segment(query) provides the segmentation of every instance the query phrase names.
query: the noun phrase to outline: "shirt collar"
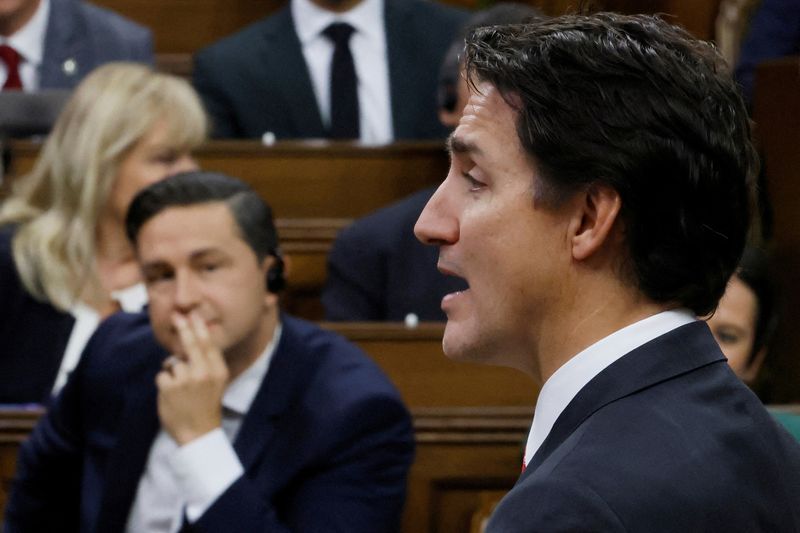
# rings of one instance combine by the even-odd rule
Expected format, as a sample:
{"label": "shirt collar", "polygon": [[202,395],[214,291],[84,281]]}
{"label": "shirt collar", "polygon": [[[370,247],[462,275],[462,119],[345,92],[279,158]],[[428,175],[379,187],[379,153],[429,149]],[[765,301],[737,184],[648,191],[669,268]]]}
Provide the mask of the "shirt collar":
{"label": "shirt collar", "polygon": [[619,330],[593,344],[570,359],[564,364],[545,382],[538,396],[533,423],[526,447],[525,464],[530,460],[549,433],[557,419],[566,407],[584,386],[606,368],[623,356],[642,345],[672,330],[696,320],[696,316],[687,309],[665,311],[641,320]]}
{"label": "shirt collar", "polygon": [[305,46],[309,42],[321,36],[322,32],[333,22],[346,22],[353,26],[358,34],[362,34],[372,40],[380,37],[380,28],[376,25],[384,23],[384,0],[363,0],[353,8],[343,13],[336,13],[317,6],[310,0],[291,0],[291,12],[297,34],[301,44]]}
{"label": "shirt collar", "polygon": [[282,326],[279,322],[275,328],[272,339],[258,358],[241,374],[229,384],[224,393],[222,403],[224,407],[241,415],[247,413],[267,373],[277,345],[281,336]]}
{"label": "shirt collar", "polygon": [[49,0],[41,0],[39,5],[33,17],[19,30],[7,39],[4,39],[4,42],[15,49],[22,57],[25,61],[35,65],[41,64],[43,57],[44,44],[47,22],[49,17],[50,5]]}

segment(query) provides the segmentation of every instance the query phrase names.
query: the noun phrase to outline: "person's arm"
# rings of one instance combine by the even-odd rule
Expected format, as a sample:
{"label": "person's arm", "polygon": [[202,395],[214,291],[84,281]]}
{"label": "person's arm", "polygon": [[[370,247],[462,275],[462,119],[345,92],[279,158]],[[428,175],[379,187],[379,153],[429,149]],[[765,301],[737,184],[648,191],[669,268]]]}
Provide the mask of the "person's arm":
{"label": "person's arm", "polygon": [[[83,442],[80,430],[82,426],[80,412],[83,364],[79,364],[65,387],[36,425],[29,438],[21,447],[5,516],[5,533],[23,533],[35,531],[54,531],[65,532],[78,531],[79,527],[81,484],[81,462]],[[90,341],[82,357],[82,362],[91,357],[94,344]]]}
{"label": "person's arm", "polygon": [[335,321],[369,321],[385,319],[384,304],[386,296],[386,271],[385,260],[374,239],[371,243],[369,236],[364,234],[363,224],[358,221],[340,232],[335,241],[327,259],[327,275],[322,297],[326,320]]}
{"label": "person's arm", "polygon": [[336,434],[336,443],[321,463],[313,465],[273,502],[263,498],[263,478],[242,476],[223,493],[194,525],[195,531],[208,532],[305,532],[320,531],[358,533],[378,533],[398,531],[404,502],[408,469],[413,457],[413,438],[409,415],[397,399],[390,397],[371,397],[346,408],[325,410],[326,425],[315,429],[315,434]]}
{"label": "person's arm", "polygon": [[218,71],[225,68],[224,62],[215,59],[213,48],[196,53],[194,60],[192,83],[202,100],[211,123],[212,134],[213,138],[235,138],[241,136],[227,97],[219,79],[221,77]]}

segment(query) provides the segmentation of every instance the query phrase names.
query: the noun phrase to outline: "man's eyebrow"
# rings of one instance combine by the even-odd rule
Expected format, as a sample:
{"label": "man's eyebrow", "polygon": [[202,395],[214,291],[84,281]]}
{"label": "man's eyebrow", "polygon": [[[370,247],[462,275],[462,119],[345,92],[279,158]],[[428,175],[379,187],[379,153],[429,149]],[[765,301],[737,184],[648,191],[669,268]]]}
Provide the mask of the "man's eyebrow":
{"label": "man's eyebrow", "polygon": [[468,142],[461,138],[454,135],[456,134],[451,134],[447,140],[447,147],[448,151],[451,155],[455,153],[473,153],[480,154],[481,150],[473,143]]}

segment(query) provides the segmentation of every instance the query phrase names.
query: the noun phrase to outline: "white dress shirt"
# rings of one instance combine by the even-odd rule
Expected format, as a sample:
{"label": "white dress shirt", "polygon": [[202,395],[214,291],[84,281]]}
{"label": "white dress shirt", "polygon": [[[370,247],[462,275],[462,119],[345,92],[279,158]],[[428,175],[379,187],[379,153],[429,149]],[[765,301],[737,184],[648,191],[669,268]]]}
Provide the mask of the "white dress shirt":
{"label": "white dress shirt", "polygon": [[357,77],[360,120],[360,141],[371,144],[382,144],[391,142],[393,138],[393,128],[391,108],[387,45],[384,21],[384,0],[364,0],[354,8],[344,13],[335,13],[316,6],[309,0],[291,0],[291,13],[309,72],[323,122],[327,128],[330,124],[331,107],[330,100],[330,75],[334,44],[322,32],[333,22],[346,22],[355,29],[349,42]]}
{"label": "white dress shirt", "polygon": [[[91,336],[97,328],[100,322],[100,315],[96,310],[80,302],[68,310],[75,320],[52,391],[53,395],[57,394],[66,383],[69,375],[77,365],[83,351]],[[148,299],[146,289],[143,283],[138,283],[127,288],[111,292],[111,298],[117,302],[122,310],[126,312],[140,312],[147,303]]]}
{"label": "white dress shirt", "polygon": [[590,346],[570,359],[563,365],[545,382],[538,396],[533,422],[526,445],[524,464],[527,465],[548,435],[559,416],[580,390],[602,371],[624,355],[652,340],[674,329],[697,320],[696,316],[688,309],[665,311],[639,321],[615,332]]}
{"label": "white dress shirt", "polygon": [[267,374],[276,347],[280,339],[282,328],[278,323],[271,340],[257,360],[226,387],[222,401],[224,411],[222,426],[180,447],[163,429],[159,431],[151,448],[148,458],[127,523],[126,533],[175,533],[181,528],[184,512],[189,523],[197,521],[219,496],[244,473],[244,469],[233,447],[233,443],[243,420]]}
{"label": "white dress shirt", "polygon": [[[35,91],[39,88],[40,76],[40,70],[43,59],[45,37],[50,8],[50,0],[42,0],[33,17],[19,30],[8,38],[0,37],[0,44],[7,44],[16,50],[21,56],[19,68],[20,76],[23,86],[23,90],[27,92]],[[7,68],[4,62],[0,61],[0,79],[4,83],[8,74]]]}

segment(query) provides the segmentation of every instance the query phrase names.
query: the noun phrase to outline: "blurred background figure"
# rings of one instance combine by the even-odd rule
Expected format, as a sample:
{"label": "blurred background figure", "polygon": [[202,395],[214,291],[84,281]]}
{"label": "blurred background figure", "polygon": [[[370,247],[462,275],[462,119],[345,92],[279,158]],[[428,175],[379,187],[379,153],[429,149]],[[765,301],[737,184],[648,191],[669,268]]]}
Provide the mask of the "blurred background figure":
{"label": "blurred background figure", "polygon": [[425,0],[291,0],[288,6],[269,17],[201,51],[196,55],[193,79],[211,117],[215,137],[261,138],[267,131],[278,139],[307,138],[358,139],[370,143],[388,143],[395,139],[440,138],[446,133],[437,120],[435,107],[436,73],[445,51],[467,16],[466,11]]}
{"label": "blurred background figure", "polygon": [[[773,286],[767,255],[760,249],[753,247],[747,247],[737,270],[731,278],[715,312],[707,321],[714,336],[728,360],[729,365],[739,378],[751,387],[755,385],[768,353],[769,343],[778,321],[775,287]],[[800,415],[774,408],[770,411],[774,417],[800,441]]]}
{"label": "blurred background figure", "polygon": [[[446,317],[440,306],[443,295],[466,288],[463,279],[444,275],[437,270],[438,251],[435,247],[425,246],[414,237],[413,226],[436,188],[428,188],[355,221],[338,235],[329,256],[326,283],[322,297],[326,321],[402,321],[410,318],[412,325],[416,321],[443,321]],[[502,2],[486,10],[474,13],[450,45],[439,71],[437,98],[438,116],[443,126],[451,131],[458,123],[468,95],[467,83],[462,74],[463,63],[460,58],[466,32],[475,27],[530,21],[544,17],[539,10],[526,5]]]}
{"label": "blurred background figure", "polygon": [[752,107],[755,79],[755,71],[758,64],[765,61],[793,55],[800,53],[800,0],[762,0],[758,6],[752,18],[740,51],[738,63],[735,70],[735,76],[741,87],[746,102]]}
{"label": "blurred background figure", "polygon": [[731,278],[715,312],[707,321],[714,336],[728,360],[729,364],[739,378],[749,385],[753,385],[762,366],[767,353],[769,340],[776,327],[777,319],[774,290],[770,278],[766,255],[759,249],[748,246],[738,268]]}
{"label": "blurred background figure", "polygon": [[4,80],[3,90],[71,89],[97,66],[113,61],[131,61],[153,64],[153,46],[151,31],[106,9],[76,0],[5,0],[0,3],[0,80]]}
{"label": "blurred background figure", "polygon": [[198,97],[187,82],[132,63],[114,63],[98,68],[81,83],[66,106],[42,148],[32,172],[14,181],[12,192],[0,208],[0,346],[0,403],[42,402],[62,386],[99,321],[119,309],[138,310],[145,304],[146,296],[132,250],[124,232],[124,218],[131,199],[142,188],[175,173],[196,167],[189,152],[206,138],[207,122]]}

